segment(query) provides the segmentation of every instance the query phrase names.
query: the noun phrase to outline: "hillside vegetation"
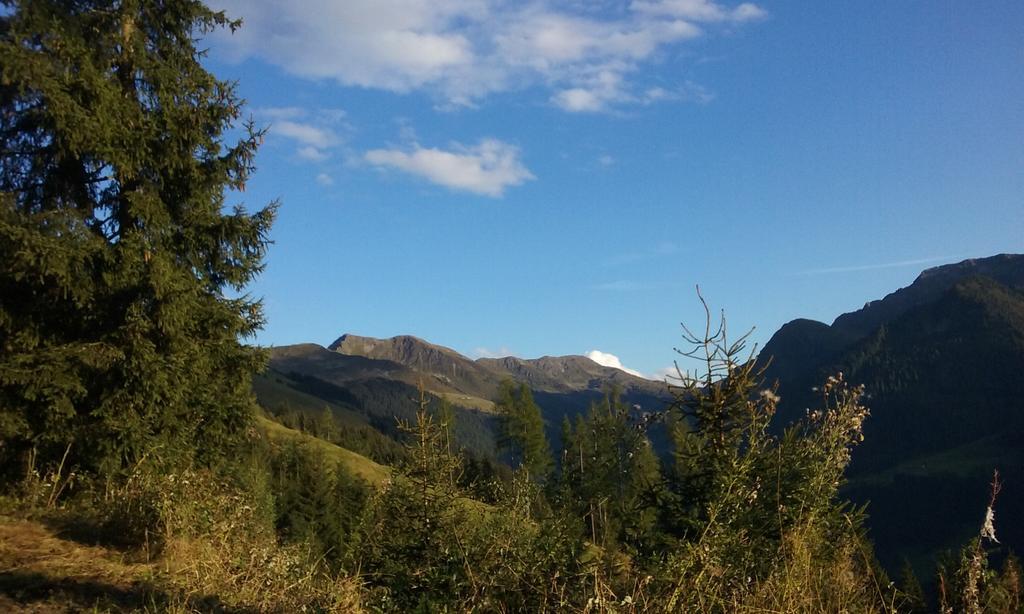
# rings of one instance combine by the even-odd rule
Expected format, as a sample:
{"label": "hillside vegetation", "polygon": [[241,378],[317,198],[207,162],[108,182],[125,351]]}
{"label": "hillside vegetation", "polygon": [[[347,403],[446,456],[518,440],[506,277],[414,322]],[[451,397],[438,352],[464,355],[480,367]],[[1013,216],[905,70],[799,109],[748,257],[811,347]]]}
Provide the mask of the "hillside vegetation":
{"label": "hillside vegetation", "polygon": [[[870,503],[869,525],[880,557],[889,569],[909,557],[921,571],[927,571],[941,552],[954,548],[975,530],[978,513],[969,502],[984,496],[988,476],[997,468],[1007,483],[997,507],[1002,518],[1024,518],[1024,477],[1021,452],[1024,441],[1024,292],[1024,256],[1002,255],[926,270],[915,283],[853,313],[840,316],[832,326],[800,319],[785,325],[760,353],[763,364],[773,358],[765,376],[784,390],[776,430],[800,417],[817,396],[813,389],[826,374],[842,371],[849,381],[866,386],[873,417],[865,424],[865,441],[850,467],[851,486],[843,493],[858,503]],[[1008,523],[1000,539],[1011,550],[1024,548],[1024,536],[1018,523]]]}
{"label": "hillside vegetation", "polygon": [[[226,208],[227,195],[244,191],[263,132],[246,122],[234,84],[219,80],[203,68],[202,36],[242,25],[194,0],[131,2],[33,0],[5,3],[0,15],[0,558],[0,607],[10,611],[478,612],[1021,612],[1021,569],[1012,555],[995,564],[1004,525],[994,515],[1005,483],[995,474],[988,492],[959,500],[978,513],[961,549],[936,568],[936,590],[927,594],[909,566],[894,582],[876,560],[863,509],[842,498],[847,469],[871,422],[863,387],[843,373],[821,373],[809,411],[779,428],[780,404],[790,392],[774,385],[740,340],[708,318],[704,336],[683,332],[685,354],[703,359],[703,371],[668,388],[577,357],[472,361],[408,336],[385,341],[343,336],[331,349],[307,345],[267,351],[243,343],[263,324],[261,305],[244,292],[262,268],[276,206]],[[963,353],[981,339],[1001,354],[1016,347],[1018,295],[998,280],[958,282],[935,303],[910,300],[885,330],[856,334],[804,359],[836,353],[888,395],[904,394],[942,368],[932,341],[939,330]],[[1017,398],[1015,381],[992,389],[989,399],[1009,402]],[[980,406],[979,425],[996,421],[996,406]],[[950,430],[943,442],[968,444]],[[860,485],[886,483],[880,472]],[[926,441],[913,450],[940,453]],[[984,428],[958,429],[978,437]]]}

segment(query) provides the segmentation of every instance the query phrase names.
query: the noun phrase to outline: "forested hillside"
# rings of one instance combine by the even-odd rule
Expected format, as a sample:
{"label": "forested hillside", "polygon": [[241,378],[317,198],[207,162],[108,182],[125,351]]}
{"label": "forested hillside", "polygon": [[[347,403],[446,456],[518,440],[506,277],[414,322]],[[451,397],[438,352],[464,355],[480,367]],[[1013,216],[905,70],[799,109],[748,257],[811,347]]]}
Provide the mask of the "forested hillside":
{"label": "forested hillside", "polygon": [[[246,293],[264,266],[277,206],[241,202],[265,131],[246,117],[235,83],[220,80],[204,67],[204,37],[243,26],[196,0],[133,2],[32,0],[3,2],[0,12],[0,572],[0,607],[6,611],[339,612],[1021,612],[1021,567],[1006,549],[1020,538],[1009,510],[1019,500],[1018,411],[1024,317],[1015,257],[967,266],[983,276],[928,274],[929,284],[874,306],[855,325],[799,323],[768,345],[780,357],[768,370],[722,322],[709,320],[674,344],[703,366],[681,382],[652,382],[579,356],[472,360],[410,336],[381,340],[345,335],[328,348],[310,345],[263,349],[251,341],[264,322],[261,302]],[[903,549],[906,515],[881,503],[865,509],[846,500],[894,486],[925,499],[953,495],[968,521],[955,536],[936,524],[930,536],[957,549],[928,565],[891,575],[875,555]]]}
{"label": "forested hillside", "polygon": [[[865,439],[850,468],[851,486],[844,492],[858,503],[870,503],[870,526],[882,560],[892,568],[905,556],[926,567],[943,550],[953,547],[971,534],[978,513],[964,502],[984,495],[987,475],[997,468],[1008,482],[997,507],[1003,517],[1014,518],[1024,515],[1023,444],[1024,434],[1024,256],[1002,255],[924,271],[915,283],[853,313],[840,316],[831,326],[799,319],[784,326],[763,349],[761,363],[771,362],[765,375],[784,391],[777,427],[800,417],[817,396],[813,389],[824,374],[842,371],[849,381],[866,386],[873,417],[865,424]],[[1024,534],[1014,522],[1004,528],[1003,542],[1011,551],[1024,547]]]}

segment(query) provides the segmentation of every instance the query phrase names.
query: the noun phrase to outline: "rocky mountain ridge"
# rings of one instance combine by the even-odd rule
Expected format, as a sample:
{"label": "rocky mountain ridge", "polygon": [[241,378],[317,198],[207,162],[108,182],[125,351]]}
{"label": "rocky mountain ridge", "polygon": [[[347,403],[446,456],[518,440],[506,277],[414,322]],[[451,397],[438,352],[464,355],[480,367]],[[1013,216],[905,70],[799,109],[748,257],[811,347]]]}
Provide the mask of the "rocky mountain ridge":
{"label": "rocky mountain ridge", "polygon": [[664,383],[645,379],[615,368],[603,366],[584,356],[545,356],[534,360],[514,357],[470,359],[449,348],[431,343],[410,335],[404,335],[382,339],[345,334],[328,346],[327,350],[349,357],[357,357],[399,364],[417,373],[429,375],[445,392],[454,391],[484,398],[493,398],[503,378],[527,383],[534,391],[560,393],[600,390],[613,385],[624,391],[635,391],[655,395],[662,394],[666,388]]}

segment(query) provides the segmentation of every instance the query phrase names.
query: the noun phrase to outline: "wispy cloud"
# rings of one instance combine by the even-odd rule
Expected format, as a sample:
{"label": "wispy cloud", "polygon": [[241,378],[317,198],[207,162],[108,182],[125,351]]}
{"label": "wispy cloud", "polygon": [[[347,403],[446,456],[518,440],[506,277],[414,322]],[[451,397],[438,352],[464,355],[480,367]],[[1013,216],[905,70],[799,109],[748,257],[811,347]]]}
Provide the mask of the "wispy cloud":
{"label": "wispy cloud", "polygon": [[213,0],[214,7],[245,18],[245,26],[232,35],[217,33],[216,46],[225,59],[260,58],[294,75],[316,80],[331,79],[345,85],[405,92],[421,90],[434,94],[444,106],[473,106],[492,93],[541,87],[547,89],[551,103],[569,112],[601,112],[626,105],[647,104],[659,101],[704,99],[688,81],[672,87],[644,83],[637,76],[641,68],[662,62],[668,49],[691,40],[767,17],[763,8],[751,3],[729,5],[711,0],[635,0],[603,14],[588,3],[541,0],[525,3],[496,0],[315,0],[286,4],[269,0]]}
{"label": "wispy cloud", "polygon": [[322,149],[326,148],[336,143],[338,139],[330,129],[320,127],[310,124],[287,120],[281,120],[273,124],[271,128],[275,133],[294,140],[304,145]]}
{"label": "wispy cloud", "polygon": [[952,260],[956,257],[942,256],[889,262],[824,268],[813,269],[796,272],[795,275],[815,275],[834,274],[867,271],[892,268],[898,268]]}
{"label": "wispy cloud", "polygon": [[618,369],[638,377],[645,377],[639,371],[625,367],[616,355],[596,350],[591,350],[585,354],[585,356],[600,365]]}
{"label": "wispy cloud", "polygon": [[341,144],[343,140],[337,130],[348,128],[344,124],[345,113],[338,109],[313,109],[309,110],[297,107],[256,108],[255,113],[258,118],[269,123],[268,134],[270,139],[283,138],[296,146],[295,154],[305,160],[320,162],[329,158],[331,149]]}
{"label": "wispy cloud", "polygon": [[767,16],[766,12],[755,4],[749,3],[743,3],[731,9],[710,0],[636,0],[630,5],[633,9],[641,13],[668,16],[681,19],[708,22],[741,22],[762,19]]}
{"label": "wispy cloud", "polygon": [[519,148],[496,139],[484,139],[474,146],[453,144],[452,149],[424,148],[417,144],[405,149],[378,149],[365,152],[364,160],[375,166],[394,168],[423,178],[433,183],[455,190],[465,191],[489,197],[500,197],[509,186],[517,186],[536,177],[521,163]]}
{"label": "wispy cloud", "polygon": [[296,151],[296,155],[305,160],[320,162],[327,160],[330,156],[325,151],[314,146],[300,146]]}

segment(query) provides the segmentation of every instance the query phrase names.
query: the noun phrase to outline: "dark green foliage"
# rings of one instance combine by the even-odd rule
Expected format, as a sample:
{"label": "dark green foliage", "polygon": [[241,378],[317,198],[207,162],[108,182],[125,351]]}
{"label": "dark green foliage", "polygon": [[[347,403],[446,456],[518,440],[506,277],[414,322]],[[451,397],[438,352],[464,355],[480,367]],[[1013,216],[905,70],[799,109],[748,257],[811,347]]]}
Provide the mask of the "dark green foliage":
{"label": "dark green foliage", "polygon": [[442,412],[431,414],[424,395],[414,423],[401,424],[408,437],[409,460],[372,503],[364,525],[359,562],[371,606],[386,611],[561,611],[569,602],[579,606],[587,599],[584,590],[568,596],[559,591],[573,577],[584,583],[577,559],[579,542],[560,517],[537,515],[535,503],[543,498],[538,486],[523,471],[507,482],[495,482],[491,506],[466,498],[461,486],[464,476],[462,461],[452,448],[451,425]]}
{"label": "dark green foliage", "polygon": [[275,507],[275,523],[278,533],[285,541],[310,545],[316,557],[322,557],[336,568],[347,566],[351,563],[358,538],[357,532],[369,494],[369,487],[348,471],[342,462],[330,467],[322,453],[297,441],[291,441],[278,451],[271,453],[271,485],[276,496]]}
{"label": "dark green foliage", "polygon": [[987,612],[1018,613],[1024,611],[1024,584],[1022,584],[1022,572],[1019,559],[1011,554],[1006,557],[998,577],[993,579],[985,604]]}
{"label": "dark green foliage", "polygon": [[233,85],[217,80],[202,67],[195,37],[233,23],[196,1],[141,2],[5,0],[0,25],[0,317],[0,432],[5,467],[33,447],[41,464],[57,463],[70,443],[69,464],[111,475],[134,465],[146,454],[174,462],[196,457],[203,461],[223,454],[251,420],[250,376],[264,361],[263,353],[238,342],[262,325],[260,302],[238,294],[261,269],[274,205],[251,214],[239,207],[225,214],[225,190],[243,190],[262,134],[250,126],[240,142],[225,145],[224,136],[242,112]]}
{"label": "dark green foliage", "polygon": [[287,401],[268,406],[264,398],[259,400],[268,413],[268,417],[288,427],[324,440],[367,457],[381,464],[392,465],[401,462],[405,457],[405,448],[393,438],[382,433],[364,420],[362,416],[338,407],[326,406],[316,409],[311,405],[300,404],[293,406]]}
{"label": "dark green foliage", "polygon": [[593,405],[586,417],[578,417],[576,427],[570,431],[567,422],[563,423],[564,448],[559,490],[563,497],[563,503],[581,519],[592,540],[607,550],[613,550],[623,544],[635,551],[653,546],[656,539],[653,533],[657,520],[657,502],[662,483],[658,461],[644,432],[630,417],[630,410],[622,401],[617,391],[611,390],[601,402]]}
{"label": "dark green foliage", "polygon": [[[906,555],[920,573],[941,550],[958,547],[973,532],[976,512],[971,503],[981,497],[990,471],[997,467],[1006,474],[1008,486],[1001,503],[1007,513],[1019,515],[1024,511],[1024,471],[1024,415],[1020,399],[1024,397],[1024,256],[1004,255],[927,270],[912,284],[856,312],[838,317],[832,326],[804,321],[790,322],[773,336],[758,360],[774,359],[766,375],[784,391],[775,432],[802,416],[817,396],[812,390],[827,373],[842,371],[850,383],[863,384],[871,397],[872,419],[865,424],[865,441],[849,468],[850,488],[843,493],[853,501],[872,505],[868,521],[882,561],[894,570]],[[1024,547],[1024,527],[1007,526],[1001,540],[1016,551]]]}
{"label": "dark green foliage", "polygon": [[510,452],[513,468],[522,467],[534,479],[542,483],[547,480],[553,467],[553,460],[550,446],[545,435],[543,420],[539,406],[534,402],[531,390],[524,382],[517,386],[510,380],[504,380],[501,385],[495,409],[501,415],[499,445]]}
{"label": "dark green foliage", "polygon": [[[705,370],[697,378],[686,376],[675,390],[677,398],[674,408],[681,418],[672,425],[677,447],[672,487],[678,497],[686,547],[671,555],[670,566],[678,575],[669,601],[677,607],[728,609],[723,602],[712,607],[702,599],[693,601],[692,591],[740,598],[754,582],[774,583],[773,574],[793,556],[789,542],[797,539],[801,550],[818,549],[832,557],[841,553],[827,544],[847,544],[851,553],[841,556],[855,555],[866,580],[874,574],[872,559],[857,553],[864,541],[860,533],[861,514],[847,512],[836,498],[852,448],[862,439],[861,427],[868,410],[860,405],[861,390],[848,388],[841,375],[829,378],[822,390],[821,408],[776,438],[768,429],[779,400],[775,390],[763,387],[762,370],[750,357],[744,357],[745,337],[730,343],[723,318],[717,330],[712,327],[709,311],[707,325],[700,336],[686,330],[684,338],[693,348],[684,355],[702,360]],[[860,595],[869,601],[883,595]]]}
{"label": "dark green foliage", "polygon": [[422,393],[415,423],[401,423],[408,436],[409,460],[404,469],[373,504],[361,559],[361,567],[369,579],[386,590],[382,599],[401,610],[423,608],[450,599],[459,593],[459,581],[467,571],[456,543],[456,535],[467,520],[467,509],[456,504],[459,494],[457,486],[461,466],[451,447],[450,424],[430,414],[426,394]]}
{"label": "dark green foliage", "polygon": [[923,614],[928,612],[927,602],[923,588],[909,561],[904,560],[899,573],[899,580],[898,585],[903,597],[902,605],[900,611],[909,614]]}

